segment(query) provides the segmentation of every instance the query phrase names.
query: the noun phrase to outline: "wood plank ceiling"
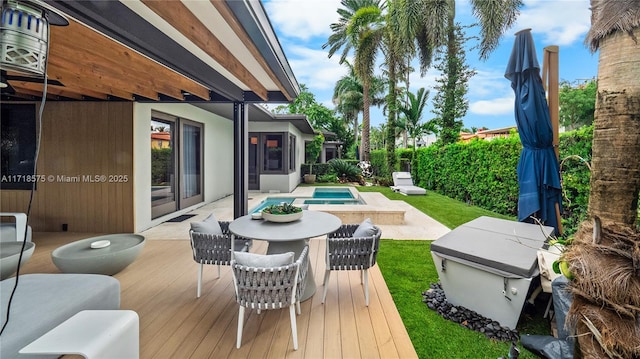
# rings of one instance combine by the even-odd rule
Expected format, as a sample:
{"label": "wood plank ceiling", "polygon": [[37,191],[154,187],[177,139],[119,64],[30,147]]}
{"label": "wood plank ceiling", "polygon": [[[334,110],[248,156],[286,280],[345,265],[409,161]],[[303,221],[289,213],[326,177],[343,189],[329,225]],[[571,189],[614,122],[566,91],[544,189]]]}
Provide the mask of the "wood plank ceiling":
{"label": "wood plank ceiling", "polygon": [[[50,26],[50,46],[47,69],[49,83],[47,88],[48,98],[52,100],[91,100],[186,101],[211,101],[216,89],[165,65],[85,25],[69,16],[69,27]],[[208,2],[156,1],[143,0],[117,3],[109,5],[125,5],[139,16],[176,41],[190,57],[194,54],[244,92],[253,94],[257,100],[267,102],[271,93],[277,93],[289,101],[298,94],[284,86],[282,79],[267,62],[226,2],[213,0]],[[7,72],[11,94],[3,93],[2,99],[34,99],[42,96],[43,84],[16,73]],[[223,19],[222,23],[214,20]]]}

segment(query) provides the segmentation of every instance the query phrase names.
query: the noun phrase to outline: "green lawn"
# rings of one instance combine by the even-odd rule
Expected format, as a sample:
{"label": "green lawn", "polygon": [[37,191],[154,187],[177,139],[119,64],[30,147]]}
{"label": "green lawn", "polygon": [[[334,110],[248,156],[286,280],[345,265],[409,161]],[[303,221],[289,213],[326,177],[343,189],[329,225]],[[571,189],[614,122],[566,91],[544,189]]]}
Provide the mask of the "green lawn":
{"label": "green lawn", "polygon": [[453,200],[448,197],[430,191],[424,196],[407,196],[392,191],[389,187],[371,186],[360,186],[357,191],[364,192],[379,192],[393,200],[403,200],[444,225],[451,229],[455,228],[462,224],[472,220],[481,216],[487,216],[499,218],[515,220],[515,218],[502,215],[477,207],[471,206],[459,201]]}
{"label": "green lawn", "polygon": [[[430,254],[430,241],[412,240],[394,240],[386,239],[381,241],[378,262],[380,268],[419,357],[424,359],[477,358],[495,359],[502,356],[507,357],[510,343],[489,340],[483,334],[470,330],[450,321],[444,319],[425,305],[422,301],[422,292],[428,289],[430,284],[438,281],[438,275]],[[431,192],[424,196],[406,196],[396,193],[385,187],[357,187],[360,192],[379,191],[394,200],[403,200],[452,229],[482,215],[502,218],[508,218],[485,210],[465,204]],[[548,320],[542,318],[545,303],[537,303],[539,308],[537,316],[522,315],[518,327],[520,334],[549,334],[550,329]],[[521,359],[536,358],[538,357],[520,346]]]}

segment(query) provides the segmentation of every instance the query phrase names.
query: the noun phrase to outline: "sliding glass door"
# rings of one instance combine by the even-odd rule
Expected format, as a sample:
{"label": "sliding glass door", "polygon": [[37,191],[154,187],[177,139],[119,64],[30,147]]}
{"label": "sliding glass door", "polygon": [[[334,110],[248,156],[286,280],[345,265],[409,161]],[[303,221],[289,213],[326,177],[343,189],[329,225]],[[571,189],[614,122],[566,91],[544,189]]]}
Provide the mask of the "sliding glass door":
{"label": "sliding glass door", "polygon": [[177,210],[176,185],[176,139],[175,122],[154,118],[151,122],[151,191],[152,219],[168,213],[171,213]]}
{"label": "sliding glass door", "polygon": [[196,204],[203,201],[203,178],[202,174],[203,162],[203,125],[195,122],[160,113],[154,113],[151,122],[151,194],[152,218],[156,218]]}
{"label": "sliding glass door", "polygon": [[191,121],[183,120],[180,122],[181,128],[181,147],[182,153],[181,170],[182,178],[180,191],[181,195],[180,206],[182,208],[188,207],[203,201],[203,196],[202,155],[203,151],[202,130],[202,125]]}

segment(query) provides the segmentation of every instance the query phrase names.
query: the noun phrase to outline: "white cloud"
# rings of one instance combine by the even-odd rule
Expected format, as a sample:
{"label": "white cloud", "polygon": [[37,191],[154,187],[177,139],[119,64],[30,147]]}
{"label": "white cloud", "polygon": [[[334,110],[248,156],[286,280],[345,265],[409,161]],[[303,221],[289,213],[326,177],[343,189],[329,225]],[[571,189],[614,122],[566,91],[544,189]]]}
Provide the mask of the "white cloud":
{"label": "white cloud", "polygon": [[476,75],[469,80],[469,91],[468,95],[471,97],[481,97],[494,96],[499,93],[500,95],[512,92],[509,81],[504,76],[504,71],[500,71],[492,69],[478,69]]}
{"label": "white cloud", "polygon": [[347,68],[339,64],[339,57],[328,58],[326,51],[320,50],[315,50],[307,47],[294,45],[287,46],[287,55],[298,82],[303,83],[311,89],[324,90],[333,90],[335,84],[343,75],[347,73]]}
{"label": "white cloud", "polygon": [[436,85],[436,80],[440,75],[439,71],[435,70],[434,68],[430,68],[427,72],[424,77],[421,77],[419,71],[412,72],[409,77],[410,84],[409,82],[411,92],[416,93],[419,88],[424,88],[431,91],[430,99],[433,95],[433,86]]}
{"label": "white cloud", "polygon": [[339,17],[336,10],[341,7],[340,0],[271,0],[263,3],[270,19],[273,23],[275,28],[279,29],[282,35],[288,37],[301,39],[306,41],[313,37],[321,36],[327,38],[331,33],[329,25],[338,21]]}
{"label": "white cloud", "polygon": [[470,101],[469,112],[478,115],[498,115],[513,114],[514,108],[514,93],[510,86],[510,82],[504,77],[503,71],[493,70],[489,69],[485,70],[478,70],[476,75],[470,79],[468,96]]}
{"label": "white cloud", "polygon": [[567,0],[559,1],[537,0],[527,0],[515,26],[511,30],[511,34],[522,29],[531,28],[533,34],[543,34],[544,43],[552,43],[558,45],[567,45],[583,41],[584,36],[590,27],[590,18],[591,14],[589,0]]}
{"label": "white cloud", "polygon": [[504,97],[496,98],[489,100],[482,100],[471,102],[469,107],[469,111],[474,114],[481,115],[505,115],[514,113],[514,100],[513,96],[509,97]]}

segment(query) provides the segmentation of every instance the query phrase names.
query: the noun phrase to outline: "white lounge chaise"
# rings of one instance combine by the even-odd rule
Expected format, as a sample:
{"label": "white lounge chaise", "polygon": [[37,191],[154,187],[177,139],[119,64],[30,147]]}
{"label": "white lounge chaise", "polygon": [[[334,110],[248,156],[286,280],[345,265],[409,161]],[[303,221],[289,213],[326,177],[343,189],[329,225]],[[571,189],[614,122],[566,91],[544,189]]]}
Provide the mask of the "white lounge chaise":
{"label": "white lounge chaise", "polygon": [[394,183],[394,186],[391,187],[393,191],[401,193],[405,195],[426,195],[426,189],[414,185],[412,180],[410,172],[393,172],[392,175]]}

